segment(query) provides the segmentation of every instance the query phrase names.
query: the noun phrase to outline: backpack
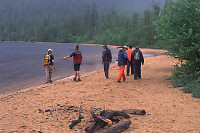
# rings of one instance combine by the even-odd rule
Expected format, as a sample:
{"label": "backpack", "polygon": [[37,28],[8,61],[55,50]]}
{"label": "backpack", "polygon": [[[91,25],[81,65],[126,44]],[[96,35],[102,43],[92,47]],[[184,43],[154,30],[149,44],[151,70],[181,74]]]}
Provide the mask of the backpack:
{"label": "backpack", "polygon": [[46,54],[44,58],[44,65],[50,65],[51,61],[50,63],[51,58],[49,54]]}
{"label": "backpack", "polygon": [[137,51],[136,53],[135,51],[134,60],[139,60],[140,59],[139,56],[139,51]]}

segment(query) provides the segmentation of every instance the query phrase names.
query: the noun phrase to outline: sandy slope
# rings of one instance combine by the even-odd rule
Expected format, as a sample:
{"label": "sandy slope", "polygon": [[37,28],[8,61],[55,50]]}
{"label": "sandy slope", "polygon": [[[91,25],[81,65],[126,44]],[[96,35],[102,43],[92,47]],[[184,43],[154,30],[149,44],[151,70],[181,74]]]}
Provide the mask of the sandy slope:
{"label": "sandy slope", "polygon": [[[116,81],[119,70],[117,65],[112,66],[110,70],[110,75],[111,79],[105,80],[103,70],[84,75],[81,82],[73,82],[72,79],[67,79],[50,84],[37,86],[6,95],[1,97],[0,102],[0,132],[24,133],[36,133],[40,131],[43,133],[66,133],[75,132],[80,133],[84,132],[84,128],[91,123],[89,122],[91,109],[95,110],[100,108],[103,109],[115,110],[130,109],[142,109],[146,110],[147,114],[143,116],[131,115],[130,114],[132,123],[126,132],[137,132],[141,133],[148,132],[159,132],[184,133],[188,132],[195,133],[200,133],[200,99],[194,98],[189,94],[185,94],[180,91],[179,88],[173,88],[170,83],[171,81],[166,79],[166,75],[170,76],[173,70],[172,65],[175,65],[176,59],[163,55],[160,56],[145,58],[145,63],[142,67],[142,80],[133,80],[133,76],[127,77],[127,82],[117,83]],[[77,119],[79,110],[81,110],[81,115],[85,117],[80,124],[76,125],[72,130],[68,127],[73,119]],[[143,53],[148,52],[162,53],[167,51],[160,50],[142,49]],[[45,112],[45,108],[51,110],[53,113]]]}

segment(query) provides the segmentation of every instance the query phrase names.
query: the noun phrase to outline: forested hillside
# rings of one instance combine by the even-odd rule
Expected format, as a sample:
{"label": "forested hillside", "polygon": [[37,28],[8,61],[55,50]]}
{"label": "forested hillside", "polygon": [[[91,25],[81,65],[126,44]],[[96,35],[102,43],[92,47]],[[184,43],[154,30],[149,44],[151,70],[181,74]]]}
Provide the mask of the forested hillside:
{"label": "forested hillside", "polygon": [[154,32],[152,24],[153,21],[160,11],[160,7],[162,7],[164,3],[164,0],[154,0],[160,3],[155,3],[150,0],[88,0],[33,0],[7,0],[5,1],[0,1],[0,40],[5,41],[5,40],[16,41],[31,41],[54,42],[66,42],[89,43],[106,43],[111,44],[120,45],[131,42],[143,44],[153,44],[153,36]]}
{"label": "forested hillside", "polygon": [[[152,7],[152,0],[1,0],[0,3],[0,17],[8,18],[25,17],[46,16],[53,17],[51,16],[62,17],[67,17],[73,14],[74,15],[83,15],[87,9],[89,5],[90,7],[94,4],[96,4],[97,10],[100,14],[105,13],[106,13],[112,10],[112,8],[115,8],[119,14],[126,14],[130,15],[134,12],[132,11],[138,12],[142,14],[144,10],[151,9]],[[156,2],[160,3],[161,6],[163,6],[165,0],[153,0]]]}

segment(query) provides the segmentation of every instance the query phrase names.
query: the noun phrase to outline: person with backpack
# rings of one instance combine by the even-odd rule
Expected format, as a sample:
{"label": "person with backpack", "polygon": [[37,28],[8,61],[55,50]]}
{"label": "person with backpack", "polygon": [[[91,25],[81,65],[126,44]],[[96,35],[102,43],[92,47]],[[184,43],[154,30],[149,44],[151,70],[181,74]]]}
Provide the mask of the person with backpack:
{"label": "person with backpack", "polygon": [[127,63],[127,59],[128,61],[127,57],[127,53],[125,51],[129,48],[127,46],[123,46],[118,48],[123,48],[119,50],[118,55],[118,64],[120,71],[119,70],[119,75],[117,81],[119,83],[121,83],[121,78],[122,78],[124,82],[126,80],[124,72],[125,66]]}
{"label": "person with backpack", "polygon": [[105,79],[106,79],[110,78],[108,77],[109,73],[109,65],[111,64],[112,60],[112,54],[110,49],[108,49],[106,44],[103,44],[102,46],[104,49],[102,55],[102,64],[104,64]]}
{"label": "person with backpack", "polygon": [[137,45],[135,49],[132,53],[131,56],[131,60],[133,61],[134,69],[134,80],[137,80],[138,77],[140,80],[141,76],[141,62],[143,66],[144,64],[144,60],[143,55],[141,51]]}
{"label": "person with backpack", "polygon": [[45,55],[44,60],[44,65],[46,76],[46,81],[47,79],[46,83],[52,83],[52,74],[53,66],[55,70],[54,56],[52,55],[53,49],[48,49],[48,53]]}
{"label": "person with backpack", "polygon": [[[80,78],[80,72],[79,74],[80,68],[80,66],[82,62],[82,54],[79,50],[79,45],[75,45],[74,48],[75,52],[74,52],[70,55],[63,58],[65,59],[69,58],[73,56],[73,60],[74,66],[75,76],[73,80],[77,82],[82,80]],[[78,78],[76,81],[77,76]]]}
{"label": "person with backpack", "polygon": [[127,67],[127,76],[129,76],[129,73],[131,67],[131,75],[135,74],[134,73],[133,61],[132,63],[131,59],[131,55],[133,51],[132,46],[129,46],[128,50],[126,50],[127,56],[128,56]]}

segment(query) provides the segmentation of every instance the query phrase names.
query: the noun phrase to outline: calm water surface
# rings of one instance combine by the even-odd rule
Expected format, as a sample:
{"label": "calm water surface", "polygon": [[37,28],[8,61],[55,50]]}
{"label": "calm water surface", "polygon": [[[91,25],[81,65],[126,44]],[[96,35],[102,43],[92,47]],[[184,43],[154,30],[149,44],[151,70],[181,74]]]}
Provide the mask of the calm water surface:
{"label": "calm water surface", "polygon": [[[53,81],[60,79],[68,77],[74,75],[73,66],[73,62],[72,58],[64,60],[63,61],[63,57],[71,54],[74,50],[74,44],[70,44],[48,43],[36,43],[14,42],[0,42],[0,94],[2,94],[21,89],[29,87],[34,85],[43,84],[45,81],[45,74],[43,64],[43,60],[44,56],[47,52],[47,49],[52,48],[53,50],[53,54],[55,58],[55,62],[56,68],[53,72]],[[80,51],[82,51],[83,57],[83,61],[80,72],[82,74],[97,70],[104,68],[101,63],[101,56],[103,49],[101,46],[87,45],[80,45]],[[117,49],[111,49],[114,60],[116,60],[117,54]]]}

